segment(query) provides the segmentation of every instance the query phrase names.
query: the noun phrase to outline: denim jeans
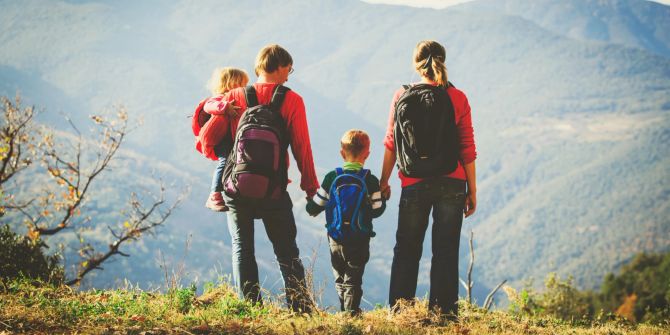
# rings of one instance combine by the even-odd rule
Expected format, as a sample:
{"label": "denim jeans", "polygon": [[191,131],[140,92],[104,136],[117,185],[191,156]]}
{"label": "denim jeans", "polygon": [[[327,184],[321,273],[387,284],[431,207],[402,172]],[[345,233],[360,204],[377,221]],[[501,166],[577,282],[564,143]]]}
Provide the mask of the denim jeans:
{"label": "denim jeans", "polygon": [[335,277],[335,284],[340,303],[340,310],[356,314],[360,313],[360,304],[362,297],[362,280],[365,267],[370,255],[369,246],[370,238],[348,241],[342,244],[329,237],[329,243],[332,269]]}
{"label": "denim jeans", "polygon": [[228,140],[221,141],[221,143],[214,147],[214,151],[218,158],[218,163],[215,169],[212,180],[211,189],[211,193],[218,192],[223,192],[223,186],[222,179],[226,161],[228,155],[232,147],[232,143]]}
{"label": "denim jeans", "polygon": [[422,254],[422,247],[431,211],[433,216],[432,237],[432,258],[430,274],[430,284],[429,305],[431,309],[438,308],[445,314],[457,316],[458,311],[457,306],[459,282],[458,273],[459,244],[465,198],[465,181],[443,177],[425,180],[403,188],[400,200],[398,223],[390,283],[389,303],[393,307],[399,299],[414,299],[416,291],[419,265]]}
{"label": "denim jeans", "polygon": [[296,226],[292,210],[292,202],[288,194],[285,190],[279,200],[253,200],[233,199],[224,195],[226,203],[229,208],[227,219],[232,245],[232,255],[233,277],[241,296],[254,302],[262,303],[258,274],[258,267],[255,256],[254,239],[254,219],[262,219],[268,237],[272,245],[283,278],[287,302],[290,308],[295,311],[311,312],[311,308],[306,293],[304,268],[299,256],[299,250],[296,243]]}

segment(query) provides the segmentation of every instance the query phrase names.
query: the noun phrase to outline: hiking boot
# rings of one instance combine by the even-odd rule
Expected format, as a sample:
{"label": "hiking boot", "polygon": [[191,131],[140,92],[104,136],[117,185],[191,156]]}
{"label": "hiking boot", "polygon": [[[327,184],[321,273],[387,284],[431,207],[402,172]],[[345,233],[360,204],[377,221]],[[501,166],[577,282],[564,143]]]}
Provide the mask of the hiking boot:
{"label": "hiking boot", "polygon": [[225,204],[225,202],[222,196],[221,192],[212,192],[206,202],[205,206],[210,209],[217,212],[224,212],[229,210],[229,209]]}

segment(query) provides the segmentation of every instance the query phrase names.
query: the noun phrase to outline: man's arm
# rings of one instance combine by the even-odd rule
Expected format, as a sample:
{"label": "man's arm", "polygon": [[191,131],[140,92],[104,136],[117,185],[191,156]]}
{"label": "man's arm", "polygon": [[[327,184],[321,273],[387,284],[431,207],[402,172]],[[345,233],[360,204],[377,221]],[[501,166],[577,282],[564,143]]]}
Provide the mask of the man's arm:
{"label": "man's arm", "polygon": [[310,139],[306,117],[304,102],[299,96],[295,95],[297,98],[294,105],[294,110],[290,112],[291,118],[287,123],[289,135],[291,139],[291,149],[301,175],[301,181],[300,185],[302,190],[306,192],[308,198],[312,198],[316,193],[319,186],[314,166]]}

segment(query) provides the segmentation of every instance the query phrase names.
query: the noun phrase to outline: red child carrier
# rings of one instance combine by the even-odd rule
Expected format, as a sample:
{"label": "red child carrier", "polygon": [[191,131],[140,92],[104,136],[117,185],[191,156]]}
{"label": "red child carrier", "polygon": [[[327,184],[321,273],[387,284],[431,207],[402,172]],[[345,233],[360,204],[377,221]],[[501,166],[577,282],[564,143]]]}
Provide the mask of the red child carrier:
{"label": "red child carrier", "polygon": [[201,129],[205,124],[212,116],[204,111],[204,106],[208,99],[203,99],[197,106],[193,114],[192,119],[192,128],[194,136],[198,137]]}
{"label": "red child carrier", "polygon": [[288,179],[286,161],[288,145],[288,137],[285,122],[279,111],[286,94],[290,89],[278,84],[274,91],[270,104],[266,105],[259,105],[255,88],[250,85],[245,88],[245,96],[247,103],[247,108],[239,122],[232,150],[226,163],[223,178],[224,191],[229,196],[235,198],[260,199],[278,199],[286,187]]}

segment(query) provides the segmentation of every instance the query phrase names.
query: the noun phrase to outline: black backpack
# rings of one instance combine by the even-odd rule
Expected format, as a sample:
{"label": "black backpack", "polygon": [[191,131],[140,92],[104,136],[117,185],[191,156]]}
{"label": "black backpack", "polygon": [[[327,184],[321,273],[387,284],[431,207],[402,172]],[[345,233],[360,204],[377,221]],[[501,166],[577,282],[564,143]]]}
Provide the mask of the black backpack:
{"label": "black backpack", "polygon": [[454,171],[458,165],[460,143],[456,128],[454,107],[445,87],[426,84],[419,84],[411,86],[404,85],[405,90],[395,103],[395,115],[394,136],[397,165],[400,171],[407,177],[422,178],[444,175]]}
{"label": "black backpack", "polygon": [[247,108],[239,122],[232,149],[225,166],[223,177],[223,184],[225,193],[234,198],[261,199],[278,199],[286,187],[288,179],[286,158],[289,141],[285,122],[279,111],[286,94],[290,89],[281,85],[277,85],[269,105],[259,105],[255,88],[250,85],[245,88]]}

